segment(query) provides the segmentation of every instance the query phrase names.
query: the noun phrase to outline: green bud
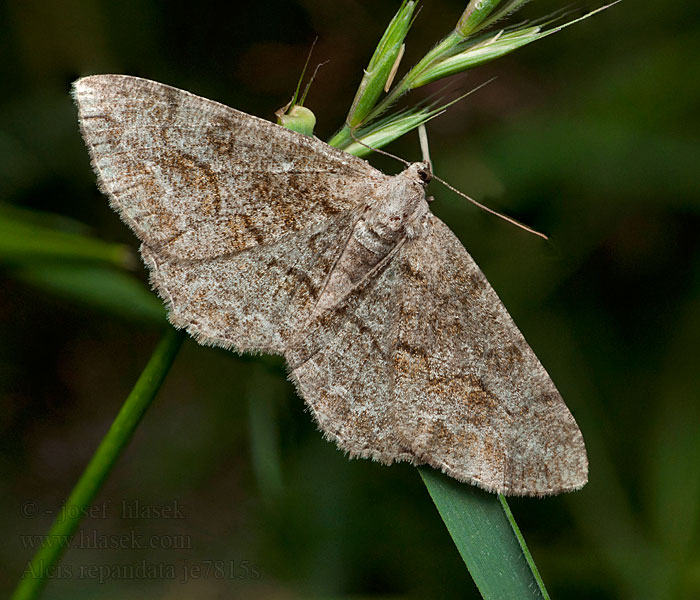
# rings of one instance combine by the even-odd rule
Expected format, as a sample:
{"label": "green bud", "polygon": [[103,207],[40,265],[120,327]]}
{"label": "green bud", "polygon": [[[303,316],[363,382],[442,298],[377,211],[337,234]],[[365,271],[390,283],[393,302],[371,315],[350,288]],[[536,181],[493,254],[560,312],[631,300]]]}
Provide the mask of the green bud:
{"label": "green bud", "polygon": [[286,113],[283,108],[276,112],[278,124],[284,127],[308,136],[313,136],[314,126],[315,128],[316,120],[314,113],[309,109],[303,106],[295,105]]}

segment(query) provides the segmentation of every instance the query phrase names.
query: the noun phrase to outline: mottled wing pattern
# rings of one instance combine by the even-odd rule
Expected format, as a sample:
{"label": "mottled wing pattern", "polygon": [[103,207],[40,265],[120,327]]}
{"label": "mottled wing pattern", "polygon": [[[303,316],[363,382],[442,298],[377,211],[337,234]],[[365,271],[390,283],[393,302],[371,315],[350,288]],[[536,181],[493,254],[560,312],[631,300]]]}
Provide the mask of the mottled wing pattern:
{"label": "mottled wing pattern", "polygon": [[398,265],[402,283],[399,301],[398,331],[393,360],[395,368],[395,405],[401,438],[419,460],[441,469],[455,478],[475,483],[489,490],[510,494],[544,495],[581,488],[587,482],[587,458],[580,430],[552,381],[483,274],[457,238],[442,221],[431,215],[427,237],[406,244]]}
{"label": "mottled wing pattern", "polygon": [[440,220],[431,215],[426,219],[424,234],[407,241],[374,279],[355,290],[350,303],[325,319],[323,338],[291,360],[292,375],[324,432],[352,455],[370,457],[388,463],[399,460],[435,466],[451,476],[496,492],[520,495],[546,495],[580,488],[587,480],[587,460],[581,433],[557,390],[485,278],[456,237]]}
{"label": "mottled wing pattern", "polygon": [[337,150],[320,141],[181,90],[139,78],[117,75],[98,75],[77,80],[74,89],[82,130],[102,190],[109,196],[112,205],[142,241],[141,253],[151,272],[151,282],[168,305],[170,319],[177,327],[184,327],[201,342],[237,349],[281,353],[289,336],[304,323],[338,254],[342,251],[352,224],[364,204],[373,202],[377,185],[388,178],[364,161]]}
{"label": "mottled wing pattern", "polygon": [[354,456],[370,457],[388,463],[400,460],[433,466],[458,479],[506,494],[543,495],[580,488],[587,480],[587,459],[580,431],[553,384],[496,295],[459,241],[437,217],[426,215],[419,233],[402,241],[337,304],[325,309],[318,301],[365,207],[377,205],[388,178],[365,162],[320,142],[209,100],[154,82],[116,74],[79,79],[74,88],[82,128],[101,187],[113,205],[142,241],[141,251],[155,287],[167,302],[171,321],[207,344],[285,354],[291,376],[325,434]]}
{"label": "mottled wing pattern", "polygon": [[292,379],[324,434],[353,456],[378,460],[386,464],[396,461],[413,461],[415,456],[407,449],[403,449],[397,436],[393,395],[395,371],[392,361],[399,315],[397,298],[401,285],[395,259],[402,252],[400,247],[383,261],[380,266],[349,293],[343,304],[322,314],[307,329],[285,353]]}
{"label": "mottled wing pattern", "polygon": [[280,236],[309,227],[314,228],[325,219],[356,206],[359,201],[371,197],[378,182],[388,178],[362,160],[335,149],[314,138],[305,136],[207,99],[155,82],[122,75],[97,75],[78,80],[73,87],[82,129],[102,190],[108,194],[112,205],[143,242],[160,255],[192,260],[212,258],[275,242]]}
{"label": "mottled wing pattern", "polygon": [[342,212],[319,225],[283,236],[275,243],[254,247],[242,252],[206,260],[183,260],[161,255],[144,244],[141,249],[142,255],[151,272],[151,280],[168,307],[170,321],[177,327],[184,327],[200,342],[243,351],[257,351],[282,354],[292,338],[303,331],[330,272],[345,244],[361,211],[356,209]]}

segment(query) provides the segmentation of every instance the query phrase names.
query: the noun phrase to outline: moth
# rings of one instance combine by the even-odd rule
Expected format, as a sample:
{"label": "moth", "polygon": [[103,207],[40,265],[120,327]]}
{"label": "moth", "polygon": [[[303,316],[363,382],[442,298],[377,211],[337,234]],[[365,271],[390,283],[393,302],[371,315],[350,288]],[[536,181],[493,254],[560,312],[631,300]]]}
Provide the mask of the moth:
{"label": "moth", "polygon": [[171,324],[187,330],[199,343],[247,352],[265,352],[285,357],[290,378],[324,435],[353,457],[369,458],[388,464],[399,461],[431,465],[456,479],[507,495],[547,495],[578,489],[587,482],[588,461],[581,432],[551,380],[475,262],[449,228],[430,212],[424,189],[431,176],[427,163],[414,163],[396,176],[387,176],[364,161],[310,137],[178,89],[143,79],[119,75],[98,75],[80,79],[73,84],[80,124],[102,192],[141,241],[140,253],[149,270],[152,285],[166,304]]}

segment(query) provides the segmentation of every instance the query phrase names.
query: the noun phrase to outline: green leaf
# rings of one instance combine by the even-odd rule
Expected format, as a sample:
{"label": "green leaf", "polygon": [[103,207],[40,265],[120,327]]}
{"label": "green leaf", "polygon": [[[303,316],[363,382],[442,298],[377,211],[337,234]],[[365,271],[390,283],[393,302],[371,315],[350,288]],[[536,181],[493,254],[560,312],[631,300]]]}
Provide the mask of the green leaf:
{"label": "green leaf", "polygon": [[246,388],[248,403],[249,428],[251,457],[253,470],[264,501],[271,504],[280,497],[283,489],[282,466],[282,461],[279,443],[278,418],[275,399],[284,396],[284,389],[279,385],[280,379],[267,377],[265,370],[257,364],[251,368]]}
{"label": "green leaf", "polygon": [[419,472],[450,534],[484,599],[505,600],[550,599],[522,536],[503,496],[488,493],[476,487],[461,483],[433,469],[420,467]]}
{"label": "green leaf", "polygon": [[165,311],[161,301],[140,281],[131,274],[110,267],[77,262],[64,264],[32,264],[10,271],[15,278],[69,300],[127,319],[158,325],[164,325],[166,321]]}
{"label": "green leaf", "polygon": [[74,222],[69,219],[54,215],[22,209],[5,205],[0,208],[0,261],[13,264],[49,259],[80,259],[108,263],[119,266],[131,265],[134,261],[129,249],[124,245],[106,242],[66,228],[78,229]]}

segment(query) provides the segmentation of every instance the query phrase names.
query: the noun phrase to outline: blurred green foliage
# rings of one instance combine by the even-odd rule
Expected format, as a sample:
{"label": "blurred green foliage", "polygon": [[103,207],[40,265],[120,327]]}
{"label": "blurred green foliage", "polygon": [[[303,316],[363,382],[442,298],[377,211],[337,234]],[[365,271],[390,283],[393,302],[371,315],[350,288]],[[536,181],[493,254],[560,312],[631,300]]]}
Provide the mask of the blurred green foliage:
{"label": "blurred green foliage", "polygon": [[[697,183],[700,24],[693,3],[630,1],[455,80],[462,91],[497,75],[497,80],[428,125],[436,173],[476,198],[552,236],[550,245],[481,213],[444,189],[433,187],[434,209],[456,232],[479,263],[559,387],[583,430],[591,459],[591,482],[580,493],[544,500],[516,499],[510,504],[552,596],[570,598],[691,598],[700,596],[700,386],[697,375],[700,318],[700,187]],[[0,5],[0,107],[0,264],[3,280],[0,350],[1,436],[0,516],[6,542],[0,549],[0,590],[8,591],[33,553],[25,536],[44,533],[55,511],[77,478],[150,355],[163,323],[163,310],[134,259],[137,244],[97,190],[68,93],[72,79],[98,72],[128,73],[162,81],[269,119],[289,98],[314,35],[319,35],[315,60],[331,60],[320,71],[305,103],[318,117],[317,135],[325,139],[340,126],[371,53],[399,3],[386,1],[214,3],[84,0],[10,0]],[[240,356],[188,343],[132,444],[99,499],[110,502],[104,518],[86,519],[83,530],[105,535],[141,535],[165,545],[180,535],[189,548],[72,548],[63,559],[72,575],[50,581],[47,597],[343,597],[477,597],[475,589],[414,468],[348,460],[318,434],[286,379],[281,360]],[[412,64],[455,22],[466,3],[440,0],[424,4],[407,40],[405,64]],[[177,578],[121,577],[116,569],[102,586],[87,568],[139,564],[175,565]],[[191,577],[180,585],[186,565],[202,565],[220,560],[240,577],[242,560],[259,568],[261,578]],[[122,499],[149,505],[181,504],[184,519],[119,518]],[[528,5],[520,15],[534,19],[563,7],[560,2],[542,0]],[[407,159],[419,158],[417,140],[408,138],[389,148]],[[379,156],[375,164],[390,173],[401,167]],[[411,94],[434,94],[430,85]]]}

